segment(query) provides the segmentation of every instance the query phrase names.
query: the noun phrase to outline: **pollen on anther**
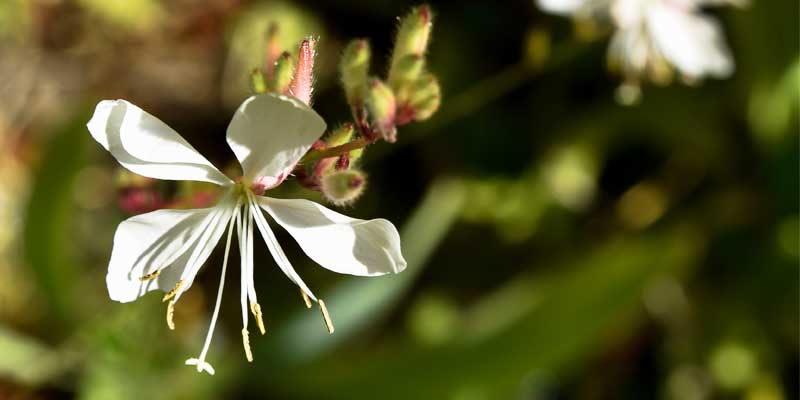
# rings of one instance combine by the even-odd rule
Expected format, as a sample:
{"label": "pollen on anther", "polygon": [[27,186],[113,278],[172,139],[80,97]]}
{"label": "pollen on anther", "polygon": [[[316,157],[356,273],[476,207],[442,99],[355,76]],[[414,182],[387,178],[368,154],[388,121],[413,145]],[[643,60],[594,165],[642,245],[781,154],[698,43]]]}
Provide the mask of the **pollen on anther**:
{"label": "pollen on anther", "polygon": [[252,362],[253,358],[250,346],[249,339],[249,333],[246,328],[243,328],[241,332],[242,332],[243,347],[244,347],[246,357],[248,362]]}
{"label": "pollen on anther", "polygon": [[312,303],[310,299],[306,293],[301,289],[300,288],[300,292],[303,299],[307,308],[309,309],[312,308]]}
{"label": "pollen on anther", "polygon": [[167,307],[166,318],[167,325],[170,330],[174,330],[175,329],[174,320],[173,322],[175,300],[170,300]]}
{"label": "pollen on anther", "polygon": [[251,302],[250,307],[251,311],[255,318],[259,329],[261,334],[263,335],[266,333],[265,326],[263,321],[261,308],[258,303]]}
{"label": "pollen on anther", "polygon": [[166,294],[164,296],[162,299],[162,302],[165,302],[171,299],[175,296],[182,286],[184,282],[183,280],[179,280],[176,284],[175,287]]}
{"label": "pollen on anther", "polygon": [[157,270],[155,271],[147,274],[140,277],[139,280],[142,282],[149,281],[154,279],[159,276],[161,271]]}
{"label": "pollen on anther", "polygon": [[335,329],[330,316],[323,300],[319,299],[318,302],[326,327],[329,333],[329,334],[333,334]]}

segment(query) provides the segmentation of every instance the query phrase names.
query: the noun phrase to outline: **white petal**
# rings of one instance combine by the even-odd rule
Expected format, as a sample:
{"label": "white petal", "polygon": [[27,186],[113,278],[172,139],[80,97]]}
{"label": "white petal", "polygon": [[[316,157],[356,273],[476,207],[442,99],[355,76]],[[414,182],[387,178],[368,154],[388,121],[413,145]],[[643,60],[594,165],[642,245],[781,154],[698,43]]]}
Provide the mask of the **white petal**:
{"label": "white petal", "polygon": [[[185,269],[179,279],[183,281],[180,289],[177,293],[174,299],[177,301],[191,286],[199,270],[204,264],[220,240],[225,230],[235,211],[234,202],[224,202],[217,206],[219,213],[211,222],[204,233],[200,238],[192,251],[184,254],[183,258],[178,260],[175,264],[184,265],[179,263],[185,259]],[[172,272],[170,267],[167,272]]]}
{"label": "white petal", "polygon": [[[215,208],[186,210],[159,210],[135,216],[121,222],[116,231],[106,280],[110,297],[118,302],[130,302],[152,290],[168,291],[174,287],[185,266],[185,260],[178,259],[184,257],[214,216]],[[166,267],[171,264],[176,264],[165,270],[155,279],[143,282],[139,278],[147,274]]]}
{"label": "white petal", "polygon": [[124,167],[140,175],[159,179],[203,181],[223,185],[229,185],[233,182],[219,171],[176,132],[161,121],[138,107],[124,100],[104,100],[98,104],[92,117],[87,126],[93,138],[112,154]]}
{"label": "white petal", "polygon": [[325,122],[315,111],[296,99],[272,94],[252,96],[243,102],[233,117],[227,131],[227,141],[241,164],[245,177],[251,180],[262,177],[283,179],[317,139],[324,133],[326,126]]}
{"label": "white petal", "polygon": [[536,0],[539,7],[543,10],[550,13],[560,15],[567,15],[574,14],[590,0]]}
{"label": "white petal", "polygon": [[684,75],[690,78],[701,78],[707,75],[720,78],[728,77],[733,73],[734,64],[719,24],[711,18],[667,5],[655,5],[649,11],[647,17],[647,25],[655,45],[664,56]]}
{"label": "white petal", "polygon": [[317,301],[317,299],[294,269],[290,262],[283,251],[267,221],[255,202],[256,200],[254,195],[248,193],[248,195],[251,217],[256,223],[256,225],[267,245],[269,250],[277,264],[287,277],[301,289],[312,300]]}
{"label": "white petal", "polygon": [[259,197],[258,200],[262,208],[266,211],[295,238],[305,253],[316,262],[325,268],[339,273],[363,276],[375,276],[391,273],[397,273],[405,269],[406,263],[401,253],[399,234],[393,224],[385,219],[361,220],[348,217],[333,211],[311,201],[299,199],[279,199]]}

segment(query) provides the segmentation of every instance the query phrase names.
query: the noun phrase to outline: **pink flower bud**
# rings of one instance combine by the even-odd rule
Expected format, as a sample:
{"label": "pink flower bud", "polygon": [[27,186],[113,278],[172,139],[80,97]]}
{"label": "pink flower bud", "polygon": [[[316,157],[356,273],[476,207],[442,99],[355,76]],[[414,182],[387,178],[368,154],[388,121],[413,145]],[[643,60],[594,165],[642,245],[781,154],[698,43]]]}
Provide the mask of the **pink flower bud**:
{"label": "pink flower bud", "polygon": [[315,52],[316,38],[309,37],[301,43],[294,77],[290,86],[290,92],[293,96],[302,101],[306,104],[310,105],[313,86],[313,67]]}

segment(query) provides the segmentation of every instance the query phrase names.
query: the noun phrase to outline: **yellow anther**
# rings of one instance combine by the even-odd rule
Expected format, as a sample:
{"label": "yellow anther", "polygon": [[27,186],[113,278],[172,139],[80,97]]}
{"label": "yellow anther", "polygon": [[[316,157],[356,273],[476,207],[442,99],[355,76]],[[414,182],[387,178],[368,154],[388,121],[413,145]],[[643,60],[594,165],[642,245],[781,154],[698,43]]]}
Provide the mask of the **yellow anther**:
{"label": "yellow anther", "polygon": [[154,279],[159,276],[161,271],[159,270],[157,270],[155,271],[140,277],[139,280],[142,282],[149,281]]}
{"label": "yellow anther", "polygon": [[260,305],[258,303],[250,302],[250,307],[251,311],[255,318],[259,329],[261,334],[263,335],[266,333],[265,328],[262,317],[262,313]]}
{"label": "yellow anther", "polygon": [[244,347],[246,357],[248,362],[252,362],[253,358],[250,346],[249,339],[249,333],[246,328],[243,328],[241,332],[242,332],[243,347]]}
{"label": "yellow anther", "polygon": [[166,315],[166,320],[168,327],[171,331],[175,329],[174,321],[173,321],[175,301],[172,300],[168,303]]}
{"label": "yellow anther", "polygon": [[173,298],[178,292],[182,286],[184,282],[183,280],[179,280],[171,291],[164,295],[163,299],[162,297],[162,302],[165,302]]}
{"label": "yellow anther", "polygon": [[327,309],[323,300],[319,299],[318,302],[321,311],[324,319],[324,322],[329,333],[329,334],[333,334],[335,329]]}
{"label": "yellow anther", "polygon": [[301,289],[300,288],[300,292],[303,299],[307,308],[309,309],[312,308],[312,303],[310,299],[306,293]]}

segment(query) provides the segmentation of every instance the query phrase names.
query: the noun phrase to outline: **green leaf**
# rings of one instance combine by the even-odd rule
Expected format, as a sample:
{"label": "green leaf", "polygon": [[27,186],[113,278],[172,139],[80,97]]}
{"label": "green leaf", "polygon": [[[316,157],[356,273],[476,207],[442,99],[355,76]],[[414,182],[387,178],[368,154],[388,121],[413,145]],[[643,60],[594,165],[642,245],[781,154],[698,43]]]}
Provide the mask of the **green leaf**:
{"label": "green leaf", "polygon": [[84,161],[84,148],[89,136],[84,124],[88,119],[82,114],[60,129],[56,131],[41,155],[41,160],[34,177],[34,181],[25,217],[24,232],[24,254],[32,269],[41,293],[49,303],[50,313],[57,320],[63,322],[68,320],[66,313],[71,299],[70,290],[74,287],[76,271],[69,251],[73,244],[66,238],[70,237],[69,229],[75,207],[72,196],[74,181]]}
{"label": "green leaf", "polygon": [[[641,317],[641,296],[651,279],[665,275],[680,275],[697,259],[700,247],[692,230],[676,229],[662,234],[613,239],[596,248],[578,252],[557,269],[561,272],[547,278],[535,279],[526,276],[512,283],[523,311],[519,317],[511,321],[505,321],[488,334],[471,335],[466,331],[461,339],[439,347],[432,347],[403,343],[393,346],[382,346],[379,356],[372,351],[356,355],[349,353],[333,354],[299,371],[293,371],[272,382],[279,382],[281,390],[302,396],[324,393],[326,398],[359,399],[373,399],[378,392],[381,399],[438,399],[469,395],[484,396],[479,398],[511,398],[520,391],[527,379],[534,376],[556,377],[576,364],[589,359],[621,334],[628,334]],[[515,310],[495,309],[496,314],[509,313]]]}

